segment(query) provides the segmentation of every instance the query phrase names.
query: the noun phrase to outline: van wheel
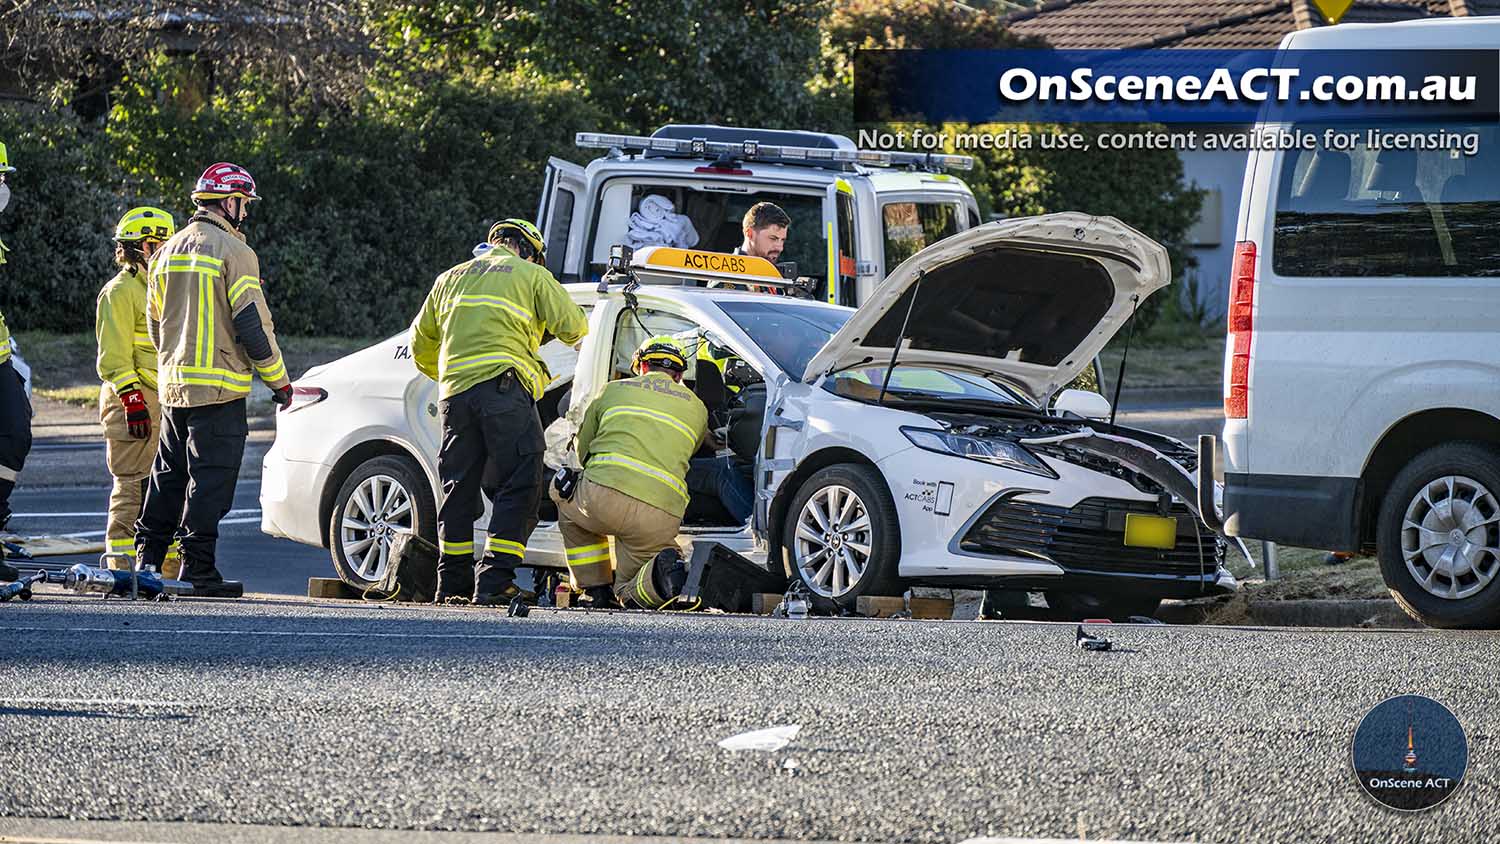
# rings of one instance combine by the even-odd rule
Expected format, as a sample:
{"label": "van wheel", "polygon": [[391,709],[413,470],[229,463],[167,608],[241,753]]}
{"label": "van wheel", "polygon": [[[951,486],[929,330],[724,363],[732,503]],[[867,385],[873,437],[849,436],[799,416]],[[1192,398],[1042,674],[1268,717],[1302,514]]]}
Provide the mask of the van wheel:
{"label": "van wheel", "polygon": [[801,486],[789,509],[784,529],[783,550],[791,564],[792,574],[806,585],[819,604],[853,607],[860,595],[899,595],[897,572],[900,553],[899,526],[894,502],[879,471],[865,465],[847,463],[830,466],[818,471]]}
{"label": "van wheel", "polygon": [[1377,551],[1383,578],[1395,600],[1410,616],[1428,626],[1446,628],[1494,628],[1500,620],[1500,516],[1500,448],[1482,443],[1455,443],[1432,448],[1412,460],[1395,478],[1382,501],[1377,530]]}
{"label": "van wheel", "polygon": [[329,521],[329,546],[335,572],[344,582],[358,589],[365,589],[381,581],[388,569],[391,542],[400,534],[413,532],[435,544],[437,519],[433,493],[422,471],[410,457],[383,455],[366,460],[347,477],[335,498]]}

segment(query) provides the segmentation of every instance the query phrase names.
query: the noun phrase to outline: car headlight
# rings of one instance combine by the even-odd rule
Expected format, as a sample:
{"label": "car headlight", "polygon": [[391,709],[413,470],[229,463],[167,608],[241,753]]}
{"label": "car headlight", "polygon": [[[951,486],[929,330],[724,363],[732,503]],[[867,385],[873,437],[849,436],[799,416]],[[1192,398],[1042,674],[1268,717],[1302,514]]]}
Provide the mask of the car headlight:
{"label": "car headlight", "polygon": [[925,450],[984,462],[1023,472],[1054,478],[1059,477],[1036,456],[1017,443],[1004,439],[972,436],[931,429],[902,427],[901,432],[917,447]]}

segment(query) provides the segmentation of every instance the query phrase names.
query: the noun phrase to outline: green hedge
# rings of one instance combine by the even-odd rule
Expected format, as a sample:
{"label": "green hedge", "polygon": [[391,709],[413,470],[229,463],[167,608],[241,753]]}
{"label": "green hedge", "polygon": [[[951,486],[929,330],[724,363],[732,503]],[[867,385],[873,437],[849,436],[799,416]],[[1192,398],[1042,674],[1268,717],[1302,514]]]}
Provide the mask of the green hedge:
{"label": "green hedge", "polygon": [[15,257],[0,273],[0,306],[13,328],[77,332],[91,324],[95,293],[112,272],[109,238],[115,220],[129,205],[158,204],[184,219],[191,212],[190,185],[207,165],[223,159],[240,163],[256,177],[261,196],[244,231],[261,259],[265,288],[279,329],[291,333],[361,336],[394,332],[408,323],[437,273],[463,260],[497,218],[535,216],[547,156],[571,152],[573,133],[606,125],[605,117],[564,84],[518,73],[481,73],[443,80],[376,79],[358,108],[331,110],[296,101],[276,87],[251,80],[194,108],[179,107],[181,92],[172,88],[175,68],[162,61],[126,81],[104,126],[84,126],[68,112],[0,106],[0,134],[17,169],[12,207],[0,217],[0,232]]}

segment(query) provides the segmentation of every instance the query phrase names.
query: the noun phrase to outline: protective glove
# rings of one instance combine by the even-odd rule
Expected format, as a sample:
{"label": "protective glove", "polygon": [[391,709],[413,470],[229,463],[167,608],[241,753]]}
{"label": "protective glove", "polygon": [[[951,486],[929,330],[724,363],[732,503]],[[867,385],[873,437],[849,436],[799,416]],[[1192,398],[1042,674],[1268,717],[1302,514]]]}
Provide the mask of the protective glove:
{"label": "protective glove", "polygon": [[131,389],[120,395],[120,399],[126,412],[127,425],[130,436],[135,439],[145,439],[151,434],[151,427],[150,416],[143,392],[139,389]]}
{"label": "protective glove", "polygon": [[288,384],[276,389],[272,393],[271,399],[274,404],[278,405],[281,410],[287,409],[292,404],[293,390],[292,384]]}

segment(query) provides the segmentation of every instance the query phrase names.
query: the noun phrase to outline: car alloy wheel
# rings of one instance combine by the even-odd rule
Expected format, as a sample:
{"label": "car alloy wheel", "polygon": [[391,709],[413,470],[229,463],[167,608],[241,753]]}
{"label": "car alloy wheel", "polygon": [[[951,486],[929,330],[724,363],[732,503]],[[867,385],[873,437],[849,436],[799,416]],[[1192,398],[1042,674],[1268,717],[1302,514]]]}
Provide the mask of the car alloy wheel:
{"label": "car alloy wheel", "polygon": [[795,562],[805,583],[818,595],[834,598],[842,596],[858,586],[869,565],[873,538],[870,516],[866,505],[852,489],[841,485],[829,485],[817,490],[804,504],[797,517],[794,551]]}
{"label": "car alloy wheel", "polygon": [[378,581],[383,577],[389,565],[391,545],[397,535],[412,532],[412,498],[410,492],[396,479],[388,475],[377,474],[364,479],[349,497],[339,519],[339,538],[346,563],[351,571],[363,580]]}
{"label": "car alloy wheel", "polygon": [[1449,600],[1463,599],[1484,590],[1500,571],[1500,501],[1480,482],[1464,476],[1445,475],[1425,484],[1409,502],[1402,522],[1400,536],[1401,553],[1408,571],[1419,586],[1432,595]]}

